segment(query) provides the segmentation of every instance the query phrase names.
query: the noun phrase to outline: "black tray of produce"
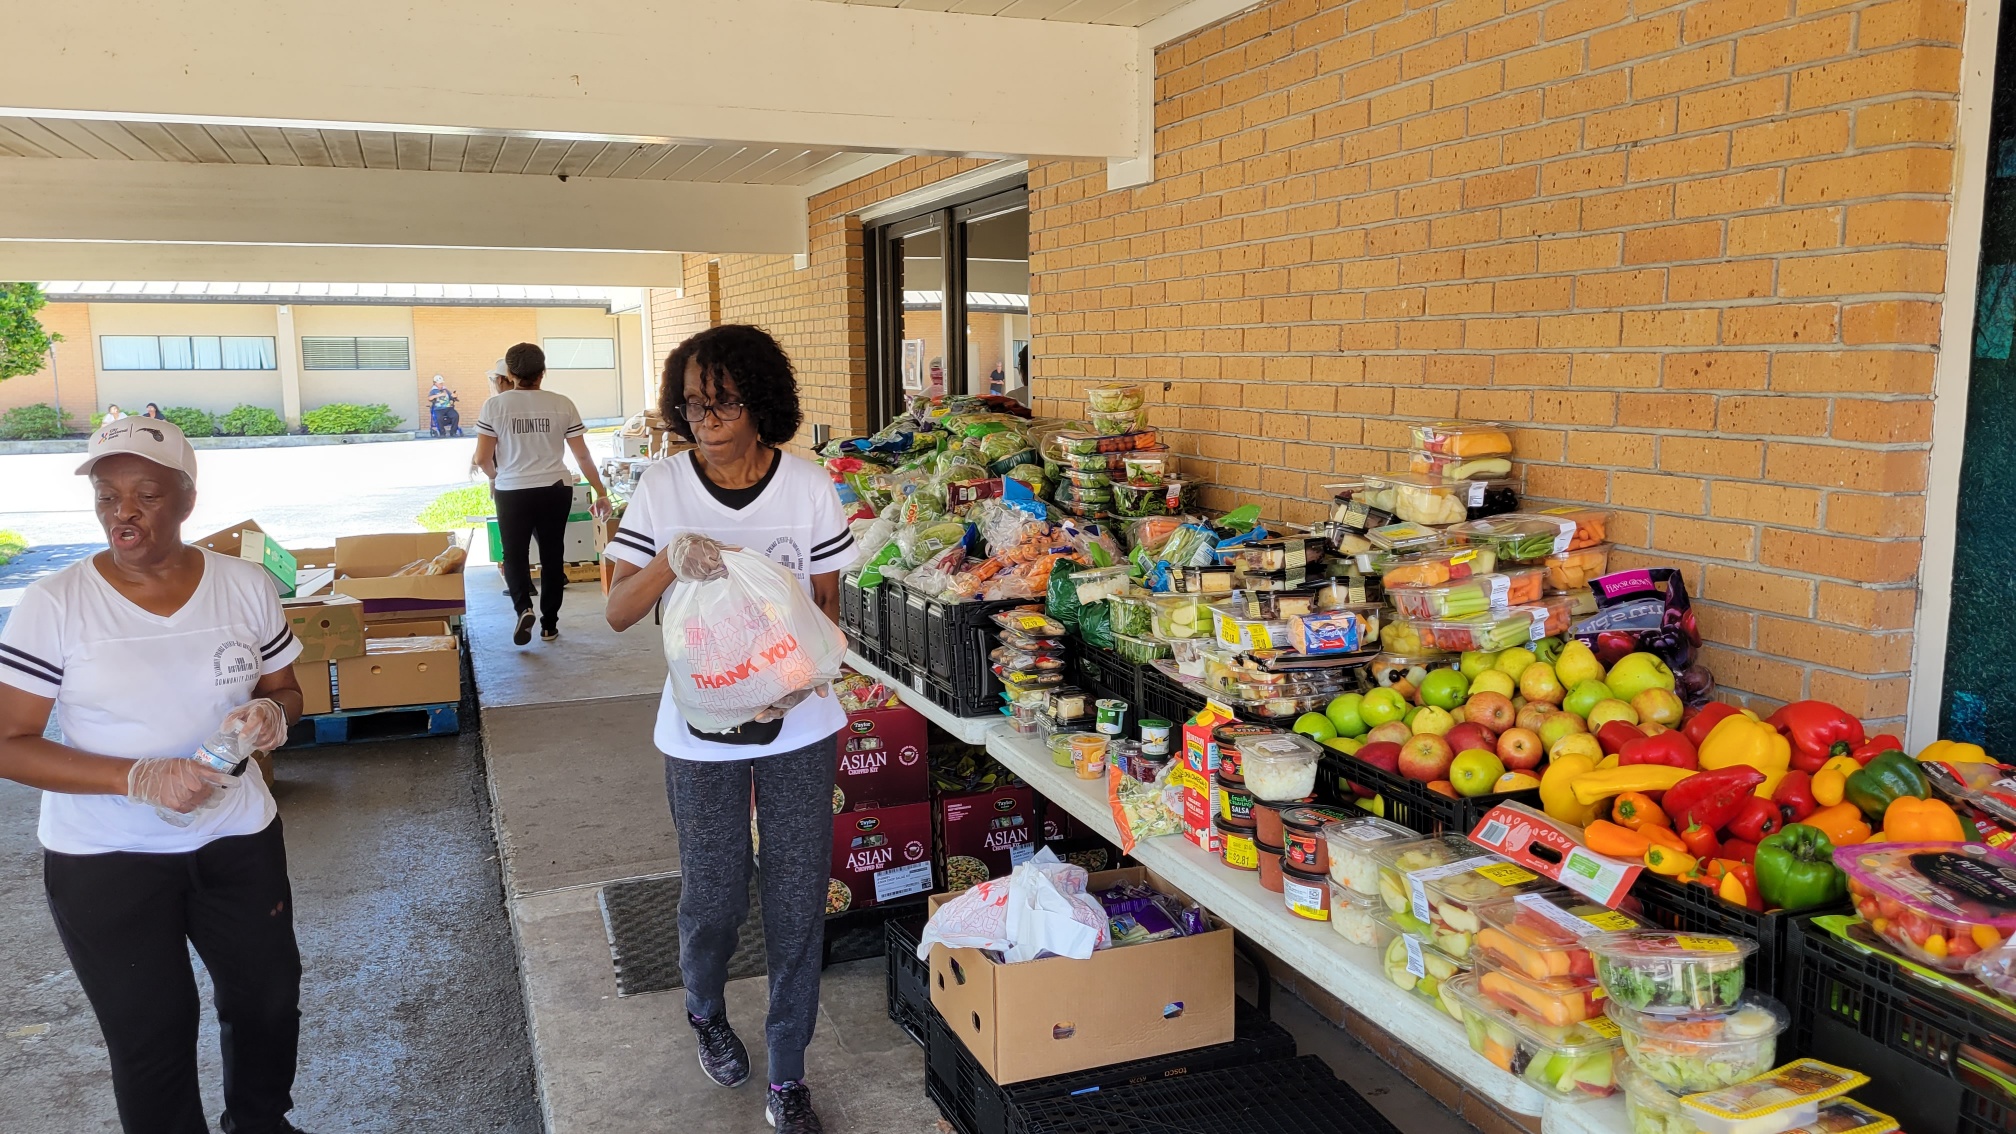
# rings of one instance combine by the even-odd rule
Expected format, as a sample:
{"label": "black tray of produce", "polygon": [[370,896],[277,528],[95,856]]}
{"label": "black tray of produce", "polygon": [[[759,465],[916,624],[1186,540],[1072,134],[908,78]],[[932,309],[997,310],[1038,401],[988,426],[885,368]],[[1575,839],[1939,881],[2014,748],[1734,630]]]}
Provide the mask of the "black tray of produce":
{"label": "black tray of produce", "polygon": [[897,1024],[921,1047],[928,1044],[928,1019],[935,1014],[930,1002],[928,962],[917,957],[916,952],[926,920],[922,915],[892,919],[884,923],[887,976],[887,1010],[890,1019]]}
{"label": "black tray of produce", "polygon": [[1370,812],[1426,835],[1452,833],[1467,837],[1489,809],[1507,802],[1519,802],[1538,809],[1540,805],[1538,788],[1472,797],[1450,797],[1430,790],[1425,783],[1380,769],[1346,754],[1333,752],[1323,755],[1318,765],[1317,792],[1320,801],[1343,805],[1356,805],[1360,797],[1351,787],[1354,783],[1374,792],[1383,801],[1383,809]]}
{"label": "black tray of produce", "polygon": [[1075,637],[1070,640],[1073,680],[1093,699],[1110,698],[1125,701],[1130,707],[1127,735],[1134,735],[1139,717],[1133,711],[1141,700],[1141,676],[1143,667],[1127,660],[1114,651],[1093,646]]}
{"label": "black tray of produce", "polygon": [[[1122,1088],[1179,1079],[1214,1070],[1244,1067],[1292,1057],[1296,1046],[1290,1033],[1243,1001],[1235,1001],[1235,1036],[1232,1041],[1193,1050],[1003,1086],[995,1083],[935,1012],[927,1013],[929,1024],[927,1044],[926,1093],[960,1134],[1028,1134],[1048,1127],[1033,1125],[1022,1115],[1023,1108],[1049,1100],[1100,1094]],[[1142,1126],[1143,1130],[1185,1128]]]}
{"label": "black tray of produce", "polygon": [[1151,1082],[1016,1104],[1013,1130],[1030,1134],[1118,1134],[1136,1131],[1164,1134],[1253,1134],[1264,1131],[1293,1131],[1297,1134],[1398,1134],[1397,1128],[1349,1085],[1339,1079],[1314,1055],[1200,1072]]}
{"label": "black tray of produce", "polygon": [[[1160,669],[1152,665],[1141,668],[1140,675],[1137,724],[1139,720],[1158,719],[1166,720],[1179,728],[1205,706],[1206,696],[1201,686],[1184,684],[1162,673]],[[1181,742],[1172,733],[1172,745]]]}
{"label": "black tray of produce", "polygon": [[1873,1081],[1853,1092],[1857,1099],[1898,1119],[1903,1127],[1914,1132],[1956,1130],[1970,1134],[1999,1134],[2016,1129],[2016,1102],[1988,1077],[1972,1070],[1970,1064],[1992,1068],[2016,1064],[2016,1006],[1999,1007],[1991,993],[1978,996],[1920,977],[1884,954],[1869,952],[1845,941],[1800,915],[1787,926],[1793,949],[1793,977],[1784,999],[1794,1018],[1786,1037],[1805,1055],[1865,1071]]}

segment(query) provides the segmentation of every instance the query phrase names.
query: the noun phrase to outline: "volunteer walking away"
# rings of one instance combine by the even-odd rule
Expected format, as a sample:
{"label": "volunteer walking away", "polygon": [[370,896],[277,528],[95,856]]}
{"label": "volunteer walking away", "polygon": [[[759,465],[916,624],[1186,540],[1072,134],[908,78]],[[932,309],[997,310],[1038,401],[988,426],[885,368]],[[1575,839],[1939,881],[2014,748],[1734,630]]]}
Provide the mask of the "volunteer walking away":
{"label": "volunteer walking away", "polygon": [[478,416],[475,462],[490,478],[496,505],[503,560],[502,570],[516,614],[513,644],[527,645],[534,622],[529,554],[532,541],[537,539],[541,568],[538,620],[542,642],[556,640],[566,578],[564,567],[565,533],[574,492],[564,459],[569,450],[593,491],[592,514],[599,520],[609,515],[608,495],[586,445],[583,422],[573,402],[563,395],[540,388],[546,372],[545,354],[536,344],[520,343],[510,349],[502,362],[513,386],[486,400]]}
{"label": "volunteer walking away", "polygon": [[[827,688],[798,691],[730,733],[700,733],[683,721],[667,683],[653,737],[666,759],[667,792],[679,841],[682,890],[678,919],[687,1016],[698,1037],[700,1066],[720,1086],[737,1087],[752,1073],[747,1051],[726,1017],[725,971],[747,912],[752,853],[749,817],[752,797],[762,845],[761,898],[769,990],[766,1117],[783,1134],[820,1134],[805,1077],[804,1053],[816,1025],[830,856],[834,767],[845,713]],[[669,589],[724,577],[721,552],[728,545],[760,552],[792,571],[828,618],[837,622],[838,576],[858,555],[835,488],[820,466],[779,450],[798,432],[802,417],[792,363],[770,335],[754,326],[726,325],[701,332],[680,345],[665,362],[659,408],[675,433],[695,445],[687,453],[657,462],[644,471],[606,554],[616,560],[606,613],[619,632],[645,619]]]}
{"label": "volunteer walking away", "polygon": [[[281,820],[256,766],[233,778],[191,758],[215,733],[232,731],[248,748],[277,749],[302,711],[302,695],[289,667],[302,649],[261,566],[184,544],[180,530],[196,503],[195,451],[174,424],[139,416],[103,423],[91,437],[83,464],[109,548],[28,586],[0,635],[0,776],[42,790],[39,825],[47,900],[60,939],[103,1033],[118,1112],[126,1134],[207,1134],[197,1065],[198,991],[187,950],[193,946],[211,975],[223,1045],[223,1130],[230,1134],[289,1134],[299,1026],[300,965]],[[53,706],[64,740],[42,736]]]}

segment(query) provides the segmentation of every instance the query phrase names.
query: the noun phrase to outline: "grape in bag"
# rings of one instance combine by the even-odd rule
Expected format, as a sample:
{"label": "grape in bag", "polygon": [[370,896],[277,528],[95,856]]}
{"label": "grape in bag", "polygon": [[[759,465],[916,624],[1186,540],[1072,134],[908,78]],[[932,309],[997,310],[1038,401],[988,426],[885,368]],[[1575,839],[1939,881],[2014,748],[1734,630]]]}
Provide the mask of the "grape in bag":
{"label": "grape in bag", "polygon": [[821,686],[840,677],[846,648],[843,632],[825,616],[791,571],[757,552],[734,548],[720,553],[727,574],[721,579],[677,582],[663,612],[663,640],[673,699],[689,726],[704,732],[723,732],[753,720],[762,711],[795,691]]}

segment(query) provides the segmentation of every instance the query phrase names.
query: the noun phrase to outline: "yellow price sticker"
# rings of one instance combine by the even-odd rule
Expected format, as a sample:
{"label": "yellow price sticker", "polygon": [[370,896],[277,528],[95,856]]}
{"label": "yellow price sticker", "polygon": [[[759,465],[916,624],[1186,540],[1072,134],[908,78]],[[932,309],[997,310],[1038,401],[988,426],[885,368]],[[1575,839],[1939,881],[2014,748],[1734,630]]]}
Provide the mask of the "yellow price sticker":
{"label": "yellow price sticker", "polygon": [[1731,953],[1737,952],[1737,947],[1733,941],[1723,938],[1688,935],[1676,935],[1674,939],[1679,950],[1694,952]]}
{"label": "yellow price sticker", "polygon": [[1618,1038],[1620,1034],[1618,1026],[1606,1016],[1598,1015],[1584,1021],[1583,1026],[1588,1032],[1603,1038]]}
{"label": "yellow price sticker", "polygon": [[1635,928],[1637,923],[1628,915],[1615,911],[1607,911],[1583,916],[1582,920],[1599,929],[1608,930],[1629,930]]}
{"label": "yellow price sticker", "polygon": [[1513,886],[1537,880],[1539,876],[1515,864],[1509,863],[1491,863],[1475,868],[1474,873],[1500,885]]}

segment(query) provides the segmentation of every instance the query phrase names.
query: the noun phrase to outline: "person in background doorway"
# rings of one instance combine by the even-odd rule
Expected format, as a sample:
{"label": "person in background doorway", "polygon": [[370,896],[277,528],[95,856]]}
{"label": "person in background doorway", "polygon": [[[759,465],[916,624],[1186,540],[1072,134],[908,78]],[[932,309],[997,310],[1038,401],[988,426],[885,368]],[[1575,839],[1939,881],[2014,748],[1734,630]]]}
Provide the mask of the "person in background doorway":
{"label": "person in background doorway", "polygon": [[529,642],[534,619],[529,554],[532,540],[537,538],[541,567],[539,624],[541,641],[553,642],[559,633],[557,621],[566,582],[564,560],[565,533],[573,498],[572,478],[568,476],[564,458],[569,449],[594,495],[591,511],[599,521],[610,513],[609,497],[588,450],[583,422],[570,398],[540,388],[546,370],[544,353],[536,344],[520,343],[508,350],[504,363],[515,388],[487,399],[479,413],[475,462],[491,479],[503,552],[502,570],[517,616],[513,642],[521,647]]}
{"label": "person in background doorway", "polygon": [[[47,903],[60,939],[102,1031],[121,1125],[126,1134],[208,1134],[198,1073],[199,992],[188,954],[192,945],[211,977],[222,1040],[223,1130],[229,1134],[297,1134],[287,1117],[296,1073],[301,970],[281,819],[258,767],[234,778],[190,757],[217,732],[235,732],[248,747],[269,752],[283,744],[304,703],[290,666],[302,649],[261,565],[184,544],[180,530],[195,506],[196,454],[177,426],[126,419],[95,429],[82,465],[109,548],[28,586],[0,634],[0,777],[42,790],[39,827]],[[43,736],[53,707],[63,740]]]}
{"label": "person in background doorway", "polygon": [[146,418],[156,420],[165,420],[164,416],[156,403],[148,402],[143,412],[140,416]]}
{"label": "person in background doorway", "polygon": [[117,403],[111,403],[107,408],[101,419],[101,423],[119,421],[127,416],[121,409]]}
{"label": "person in background doorway", "polygon": [[[751,1075],[748,1053],[726,1018],[726,969],[747,911],[752,865],[751,794],[762,844],[761,897],[768,980],[766,1118],[782,1134],[821,1134],[806,1084],[804,1054],[817,1023],[832,834],[832,801],[838,736],[847,715],[827,689],[800,691],[729,733],[701,733],[685,723],[667,685],[653,740],[666,757],[667,792],[679,841],[682,887],[678,918],[686,1008],[704,1072],[721,1087],[736,1087]],[[638,623],[675,585],[724,577],[721,553],[727,544],[758,550],[791,570],[830,620],[838,621],[839,575],[858,555],[835,485],[817,464],[782,452],[803,421],[792,364],[774,338],[755,326],[725,325],[698,333],[671,352],[663,372],[659,407],[671,430],[695,447],[644,470],[606,554],[616,561],[605,616],[618,632]]]}
{"label": "person in background doorway", "polygon": [[433,379],[428,395],[431,418],[431,435],[437,437],[462,435],[458,412],[455,408],[456,396],[446,385],[442,375],[436,374]]}

